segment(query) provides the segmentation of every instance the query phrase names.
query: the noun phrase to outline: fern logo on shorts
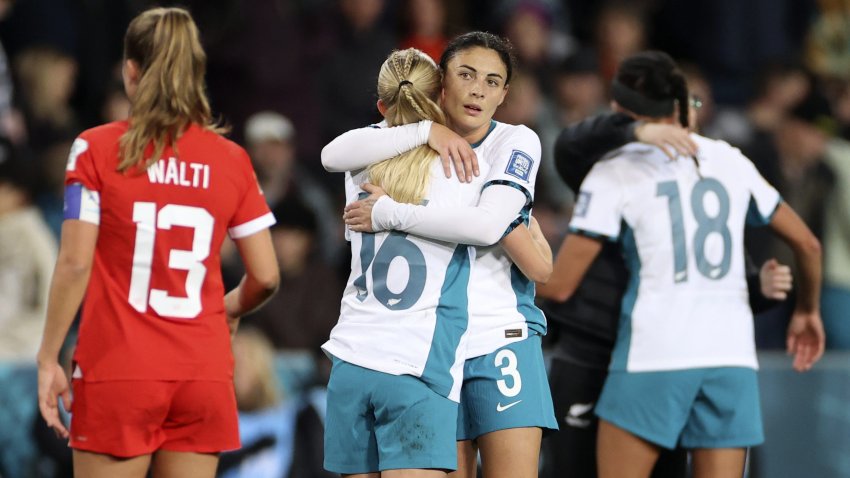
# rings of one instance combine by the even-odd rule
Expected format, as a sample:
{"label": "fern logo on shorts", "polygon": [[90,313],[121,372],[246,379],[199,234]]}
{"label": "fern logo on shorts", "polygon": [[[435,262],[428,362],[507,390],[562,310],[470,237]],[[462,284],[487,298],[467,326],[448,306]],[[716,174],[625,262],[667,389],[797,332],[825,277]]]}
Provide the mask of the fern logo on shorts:
{"label": "fern logo on shorts", "polygon": [[586,428],[590,426],[591,422],[591,418],[590,413],[595,404],[593,401],[589,403],[575,403],[570,406],[567,416],[565,418],[566,423],[570,426],[577,428]]}
{"label": "fern logo on shorts", "polygon": [[505,172],[507,174],[513,176],[526,182],[529,182],[530,173],[534,163],[533,159],[527,154],[518,150],[512,150],[511,157]]}

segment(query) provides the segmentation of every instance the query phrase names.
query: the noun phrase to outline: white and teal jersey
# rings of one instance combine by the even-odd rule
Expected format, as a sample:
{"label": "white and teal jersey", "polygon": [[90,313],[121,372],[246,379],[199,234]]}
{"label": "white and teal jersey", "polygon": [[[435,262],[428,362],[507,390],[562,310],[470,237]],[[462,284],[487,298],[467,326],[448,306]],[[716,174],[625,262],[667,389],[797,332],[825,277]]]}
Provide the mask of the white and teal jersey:
{"label": "white and teal jersey", "polygon": [[595,165],[581,186],[570,227],[573,232],[620,241],[630,273],[630,282],[623,298],[619,332],[611,363],[611,370],[656,371],[725,366],[757,368],[751,312],[746,281],[743,242],[745,224],[767,225],[781,200],[777,191],[764,180],[750,161],[727,143],[692,135],[699,147],[698,166],[690,157],[671,160],[657,148],[636,143],[626,145]]}
{"label": "white and teal jersey", "polygon": [[[499,245],[477,248],[476,265],[472,272],[469,296],[469,334],[468,357],[473,358],[491,353],[507,344],[528,338],[529,333],[543,335],[547,332],[545,315],[534,304],[535,284],[522,274]],[[525,126],[504,124],[493,121],[486,137],[472,146],[479,160],[480,175],[473,181],[479,192],[494,185],[510,186],[524,192],[527,198],[526,204],[517,220],[507,229],[506,234],[523,221],[527,222],[531,211],[535,189],[535,182],[541,158],[541,145],[537,134]]]}
{"label": "white and teal jersey", "polygon": [[[352,249],[351,273],[342,297],[340,319],[322,349],[342,360],[369,369],[396,375],[410,375],[418,377],[436,392],[458,402],[462,376],[462,367],[466,357],[466,333],[468,325],[468,288],[474,255],[474,247],[427,239],[395,231],[375,233],[358,233],[350,231],[346,234]],[[434,162],[427,197],[429,203],[449,205],[470,205],[478,192],[472,185],[446,178],[439,160]],[[359,186],[367,181],[367,172],[345,173],[346,203],[350,203],[365,195]]]}

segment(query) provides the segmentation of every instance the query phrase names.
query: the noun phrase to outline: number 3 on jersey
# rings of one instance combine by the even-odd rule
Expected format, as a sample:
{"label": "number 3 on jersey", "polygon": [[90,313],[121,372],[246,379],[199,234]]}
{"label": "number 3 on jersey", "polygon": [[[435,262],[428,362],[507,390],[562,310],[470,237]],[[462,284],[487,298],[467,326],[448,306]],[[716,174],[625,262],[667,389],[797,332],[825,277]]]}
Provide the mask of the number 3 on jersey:
{"label": "number 3 on jersey", "polygon": [[499,392],[506,397],[514,397],[519,394],[522,388],[522,383],[521,376],[517,368],[518,362],[516,354],[511,349],[503,349],[497,353],[494,361],[494,365],[501,370],[502,375],[511,379],[512,384],[508,387],[506,379],[501,379],[496,382]]}
{"label": "number 3 on jersey", "polygon": [[[136,225],[136,234],[129,294],[128,301],[140,313],[146,312],[148,304],[159,315],[165,317],[187,319],[195,318],[202,311],[201,290],[206,273],[206,268],[202,262],[209,256],[215,219],[203,208],[179,205],[165,205],[157,214],[155,202],[135,202],[133,210],[133,220]],[[150,284],[156,229],[170,230],[174,226],[188,227],[194,230],[192,250],[170,250],[168,268],[188,271],[185,285],[186,297],[174,297],[169,295],[167,291],[159,289],[150,290]]]}

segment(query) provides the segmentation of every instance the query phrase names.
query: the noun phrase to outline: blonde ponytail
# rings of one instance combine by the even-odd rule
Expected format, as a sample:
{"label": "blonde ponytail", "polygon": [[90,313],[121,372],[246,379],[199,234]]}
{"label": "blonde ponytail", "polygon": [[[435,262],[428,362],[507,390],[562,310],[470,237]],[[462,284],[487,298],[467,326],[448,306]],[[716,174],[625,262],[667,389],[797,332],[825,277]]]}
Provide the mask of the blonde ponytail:
{"label": "blonde ponytail", "polygon": [[[387,108],[384,116],[389,126],[394,126],[429,120],[445,125],[445,116],[435,101],[441,89],[441,76],[438,68],[432,59],[419,50],[411,48],[392,52],[382,66],[378,80],[378,96]],[[395,157],[370,166],[368,170],[370,182],[383,188],[391,198],[399,202],[417,204],[423,201],[429,182],[432,166],[438,154],[427,145],[419,147]]]}
{"label": "blonde ponytail", "polygon": [[121,138],[119,170],[124,171],[133,166],[146,167],[158,160],[166,146],[176,147],[176,142],[185,130],[193,123],[219,134],[225,130],[214,124],[205,90],[204,78],[206,66],[206,57],[200,42],[198,30],[188,11],[180,8],[153,8],[142,13],[130,23],[124,39],[124,57],[137,63],[140,70],[140,77],[137,89],[132,101],[129,129]]}

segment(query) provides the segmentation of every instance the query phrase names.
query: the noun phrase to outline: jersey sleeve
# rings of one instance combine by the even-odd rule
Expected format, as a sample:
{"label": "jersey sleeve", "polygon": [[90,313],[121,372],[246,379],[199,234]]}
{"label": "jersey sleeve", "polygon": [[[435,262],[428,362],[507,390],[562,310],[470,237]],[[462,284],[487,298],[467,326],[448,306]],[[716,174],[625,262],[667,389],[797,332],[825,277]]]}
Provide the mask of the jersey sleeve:
{"label": "jersey sleeve", "polygon": [[100,195],[102,183],[97,167],[95,155],[88,140],[82,137],[77,137],[73,143],[71,148],[66,166],[63,219],[76,219],[98,225],[100,220]]}
{"label": "jersey sleeve", "polygon": [[516,128],[515,132],[508,138],[492,153],[493,163],[484,184],[483,189],[495,185],[504,185],[513,187],[521,191],[526,195],[528,208],[532,205],[534,196],[536,179],[541,160],[541,144],[538,135],[525,126]]}
{"label": "jersey sleeve", "polygon": [[591,170],[581,185],[577,198],[569,228],[570,232],[585,235],[591,237],[616,241],[620,233],[624,200],[623,185],[612,162],[617,161],[616,158],[595,165]]}
{"label": "jersey sleeve", "polygon": [[521,219],[526,196],[513,188],[496,187],[484,189],[477,205],[471,206],[429,204],[425,206],[399,203],[386,196],[382,196],[375,204],[372,211],[372,224],[374,230],[398,230],[425,237],[449,242],[479,246],[491,245],[497,242],[519,224],[517,214]]}
{"label": "jersey sleeve", "polygon": [[750,195],[750,199],[746,219],[747,225],[754,226],[764,226],[769,224],[782,201],[781,196],[777,190],[765,180],[751,161],[735,149],[741,159],[743,171],[742,177],[746,180]]}
{"label": "jersey sleeve", "polygon": [[513,188],[525,194],[525,203],[521,210],[504,231],[502,237],[506,236],[522,223],[528,224],[534,197],[536,179],[541,160],[541,144],[537,134],[525,126],[516,129],[506,142],[493,153],[495,160],[482,188],[485,190],[492,186],[505,186]]}
{"label": "jersey sleeve", "polygon": [[244,190],[238,207],[228,226],[228,234],[233,239],[237,239],[247,237],[273,225],[276,221],[267,204],[250,161],[246,153],[242,150],[239,163],[244,177]]}
{"label": "jersey sleeve", "polygon": [[425,120],[419,122],[388,128],[385,121],[368,127],[351,130],[337,137],[324,147],[321,154],[321,161],[326,170],[332,172],[356,171],[367,167],[375,163],[389,159],[422,145],[427,144],[432,122]]}

